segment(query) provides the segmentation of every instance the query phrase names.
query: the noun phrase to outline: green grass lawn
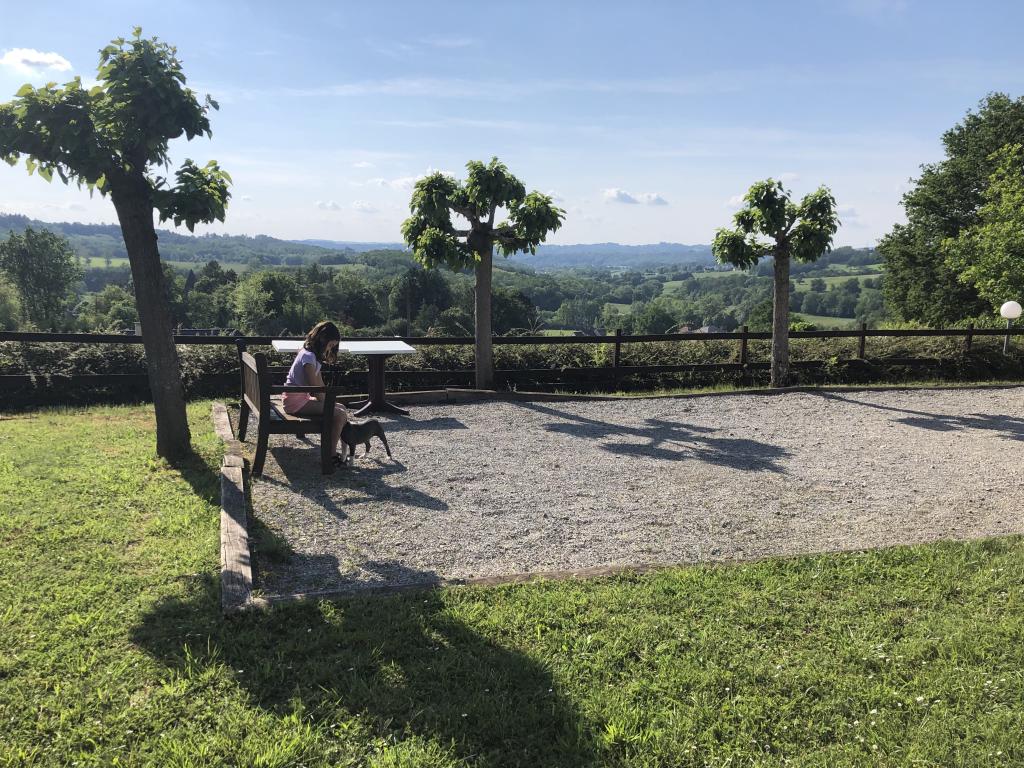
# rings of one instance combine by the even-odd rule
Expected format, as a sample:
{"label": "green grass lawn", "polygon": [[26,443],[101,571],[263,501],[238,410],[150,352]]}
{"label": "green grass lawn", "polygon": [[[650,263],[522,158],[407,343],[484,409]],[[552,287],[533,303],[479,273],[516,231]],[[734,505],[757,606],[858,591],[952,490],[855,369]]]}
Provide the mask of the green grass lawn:
{"label": "green grass lawn", "polygon": [[1017,766],[1024,763],[1024,608],[1020,573],[1024,572],[1024,542],[1019,538],[768,561],[745,565],[667,569],[651,575],[427,592],[304,604],[223,620],[218,609],[217,442],[210,427],[208,402],[189,408],[198,457],[179,472],[154,459],[150,411],[143,407],[49,410],[0,420],[0,750],[0,765],[321,766],[574,766]]}

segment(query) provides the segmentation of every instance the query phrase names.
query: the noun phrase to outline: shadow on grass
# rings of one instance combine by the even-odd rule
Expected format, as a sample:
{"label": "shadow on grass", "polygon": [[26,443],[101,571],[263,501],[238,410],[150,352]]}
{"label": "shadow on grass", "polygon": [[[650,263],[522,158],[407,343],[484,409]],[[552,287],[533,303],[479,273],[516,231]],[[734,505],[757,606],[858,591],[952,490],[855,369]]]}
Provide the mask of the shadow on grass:
{"label": "shadow on grass", "polygon": [[603,440],[601,448],[615,454],[667,461],[694,460],[745,471],[769,471],[785,475],[785,469],[779,462],[792,454],[780,446],[745,438],[715,437],[711,428],[660,419],[645,419],[644,426],[632,427],[585,417],[579,414],[535,403],[523,402],[521,406],[559,419],[543,426],[546,430],[582,439]]}
{"label": "shadow on grass", "polygon": [[185,458],[175,462],[171,465],[191,487],[194,493],[205,501],[219,506],[220,496],[220,475],[219,470],[215,470],[204,457],[192,450]]}
{"label": "shadow on grass", "polygon": [[[306,715],[324,726],[358,714],[374,735],[392,735],[401,742],[412,734],[434,742],[474,765],[577,766],[594,764],[594,748],[587,735],[593,733],[580,712],[560,692],[541,662],[481,634],[451,613],[440,591],[424,590],[389,596],[352,597],[334,602],[304,602],[223,620],[218,612],[219,591],[209,576],[188,599],[168,599],[156,605],[133,630],[133,640],[166,666],[192,676],[214,666],[244,689],[252,705],[284,717],[301,705]],[[407,575],[425,582],[431,574],[411,574]]]}

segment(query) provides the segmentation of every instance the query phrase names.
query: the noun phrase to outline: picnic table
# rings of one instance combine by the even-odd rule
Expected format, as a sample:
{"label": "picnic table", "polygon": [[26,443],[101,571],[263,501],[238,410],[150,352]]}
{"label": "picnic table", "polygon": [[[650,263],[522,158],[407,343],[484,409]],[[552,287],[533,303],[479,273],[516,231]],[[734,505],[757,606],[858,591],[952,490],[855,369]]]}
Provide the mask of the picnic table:
{"label": "picnic table", "polygon": [[[385,362],[388,357],[398,354],[411,354],[416,351],[413,347],[401,341],[387,340],[383,341],[340,341],[339,351],[367,356],[368,366],[368,399],[353,405],[356,416],[376,412],[387,412],[408,416],[409,412],[386,400],[384,375],[385,371]],[[272,342],[273,349],[282,352],[298,352],[304,341],[300,339],[277,339]]]}

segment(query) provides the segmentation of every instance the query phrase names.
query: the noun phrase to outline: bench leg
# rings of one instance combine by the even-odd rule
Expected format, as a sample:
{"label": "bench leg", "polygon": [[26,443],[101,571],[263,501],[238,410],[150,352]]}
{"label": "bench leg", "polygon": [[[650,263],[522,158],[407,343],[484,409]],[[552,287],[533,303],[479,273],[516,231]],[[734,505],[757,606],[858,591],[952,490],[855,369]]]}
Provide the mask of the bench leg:
{"label": "bench leg", "polygon": [[324,400],[323,416],[321,426],[321,453],[322,475],[333,475],[335,465],[331,454],[335,409],[335,394],[328,390]]}
{"label": "bench leg", "polygon": [[243,399],[240,405],[240,409],[238,427],[238,439],[240,442],[244,442],[247,430],[250,413],[250,409],[248,403]]}
{"label": "bench leg", "polygon": [[258,432],[256,450],[252,472],[254,476],[262,476],[264,465],[268,444],[269,433],[261,429]]}

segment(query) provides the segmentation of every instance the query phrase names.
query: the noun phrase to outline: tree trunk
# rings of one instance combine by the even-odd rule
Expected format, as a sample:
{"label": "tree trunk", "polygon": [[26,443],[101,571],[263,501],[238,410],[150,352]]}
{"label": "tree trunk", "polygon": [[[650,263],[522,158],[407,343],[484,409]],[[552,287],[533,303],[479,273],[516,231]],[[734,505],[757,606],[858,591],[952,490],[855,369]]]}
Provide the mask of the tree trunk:
{"label": "tree trunk", "polygon": [[774,257],[773,325],[772,331],[771,366],[771,387],[783,387],[787,385],[789,369],[789,296],[790,255],[783,250],[779,250]]}
{"label": "tree trunk", "polygon": [[172,463],[185,458],[191,451],[180,364],[173,338],[173,326],[167,299],[153,219],[153,207],[150,201],[148,184],[143,182],[130,189],[111,193],[131,266],[137,310],[140,320],[149,382],[155,410],[157,434],[157,453]]}
{"label": "tree trunk", "polygon": [[475,345],[476,389],[494,389],[494,373],[492,339],[492,245],[477,250],[480,259],[475,268]]}

